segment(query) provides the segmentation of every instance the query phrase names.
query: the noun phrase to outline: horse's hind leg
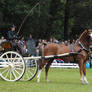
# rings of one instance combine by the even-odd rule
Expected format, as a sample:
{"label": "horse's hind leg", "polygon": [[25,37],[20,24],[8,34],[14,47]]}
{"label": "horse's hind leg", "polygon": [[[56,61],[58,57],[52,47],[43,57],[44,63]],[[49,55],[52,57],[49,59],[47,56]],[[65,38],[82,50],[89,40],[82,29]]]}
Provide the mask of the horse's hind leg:
{"label": "horse's hind leg", "polygon": [[82,75],[83,71],[83,61],[79,61],[79,65],[80,73],[80,79],[82,84],[84,84],[84,80]]}
{"label": "horse's hind leg", "polygon": [[38,62],[40,62],[39,67],[39,69],[37,77],[37,82],[39,83],[40,82],[40,78],[41,74],[43,68],[46,63],[45,62],[44,64],[42,59],[41,61]]}
{"label": "horse's hind leg", "polygon": [[83,64],[83,68],[84,80],[85,84],[89,84],[88,83],[86,76],[86,65],[84,61]]}
{"label": "horse's hind leg", "polygon": [[40,77],[42,70],[43,69],[40,69],[37,76],[37,80],[38,84],[40,81]]}
{"label": "horse's hind leg", "polygon": [[49,82],[48,77],[48,73],[50,66],[53,61],[53,59],[50,59],[47,63],[46,67],[45,65],[45,71],[46,75],[45,78],[46,76],[46,81]]}

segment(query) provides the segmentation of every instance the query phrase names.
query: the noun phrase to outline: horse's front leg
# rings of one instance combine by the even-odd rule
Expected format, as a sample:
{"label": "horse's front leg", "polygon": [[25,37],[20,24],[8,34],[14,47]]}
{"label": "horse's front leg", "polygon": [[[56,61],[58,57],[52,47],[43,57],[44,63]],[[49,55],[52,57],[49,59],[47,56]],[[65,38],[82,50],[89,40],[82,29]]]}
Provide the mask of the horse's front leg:
{"label": "horse's front leg", "polygon": [[86,64],[85,63],[87,62],[83,62],[83,68],[84,80],[85,84],[89,84],[88,83],[86,76]]}
{"label": "horse's front leg", "polygon": [[81,61],[79,61],[79,65],[80,73],[80,79],[82,84],[84,84],[84,80],[82,75],[83,71],[83,62]]}

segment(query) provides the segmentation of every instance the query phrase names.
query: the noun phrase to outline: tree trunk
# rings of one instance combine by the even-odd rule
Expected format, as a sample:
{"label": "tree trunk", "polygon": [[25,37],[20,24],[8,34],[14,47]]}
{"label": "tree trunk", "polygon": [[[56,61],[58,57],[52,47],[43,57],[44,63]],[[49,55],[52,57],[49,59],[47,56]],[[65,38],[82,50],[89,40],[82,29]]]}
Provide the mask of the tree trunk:
{"label": "tree trunk", "polygon": [[47,34],[46,38],[47,37],[48,38],[53,35],[53,26],[52,28],[53,24],[53,23],[55,19],[55,17],[58,11],[59,3],[60,5],[60,0],[51,0],[50,6],[49,11],[50,9],[49,14],[50,16],[48,20],[48,26],[47,30],[45,34]]}
{"label": "tree trunk", "polygon": [[67,40],[68,38],[68,34],[69,22],[70,9],[70,0],[66,0],[65,8],[65,12],[64,25],[64,40]]}

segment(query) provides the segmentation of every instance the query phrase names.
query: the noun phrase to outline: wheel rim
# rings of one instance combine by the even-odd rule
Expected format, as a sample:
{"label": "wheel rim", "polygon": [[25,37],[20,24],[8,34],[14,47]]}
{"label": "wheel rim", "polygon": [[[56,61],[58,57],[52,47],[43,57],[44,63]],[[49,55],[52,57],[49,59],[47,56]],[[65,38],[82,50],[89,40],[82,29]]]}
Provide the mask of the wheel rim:
{"label": "wheel rim", "polygon": [[0,62],[1,63],[0,66],[3,66],[1,67],[0,68],[0,72],[1,78],[7,81],[16,81],[20,79],[23,75],[25,71],[25,64],[23,59],[21,55],[16,52],[10,51],[7,52],[1,55],[2,62]]}
{"label": "wheel rim", "polygon": [[24,81],[28,81],[33,79],[37,73],[38,69],[38,67],[37,60],[31,60],[33,59],[29,60],[25,60],[26,68],[25,74],[23,76],[21,80]]}

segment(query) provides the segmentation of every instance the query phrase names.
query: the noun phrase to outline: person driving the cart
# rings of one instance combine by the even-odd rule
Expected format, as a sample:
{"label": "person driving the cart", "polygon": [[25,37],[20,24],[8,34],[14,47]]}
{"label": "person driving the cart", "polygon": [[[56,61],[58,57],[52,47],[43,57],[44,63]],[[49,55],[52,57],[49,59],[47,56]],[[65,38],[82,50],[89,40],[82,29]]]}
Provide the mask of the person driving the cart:
{"label": "person driving the cart", "polygon": [[8,39],[12,46],[12,49],[16,51],[17,50],[19,50],[20,53],[20,48],[18,47],[17,40],[18,38],[15,31],[15,25],[11,25],[10,28],[10,30],[8,32]]}
{"label": "person driving the cart", "polygon": [[8,39],[11,43],[15,38],[16,37],[15,33],[16,35],[15,30],[15,25],[11,25],[10,28],[10,30],[8,32]]}

